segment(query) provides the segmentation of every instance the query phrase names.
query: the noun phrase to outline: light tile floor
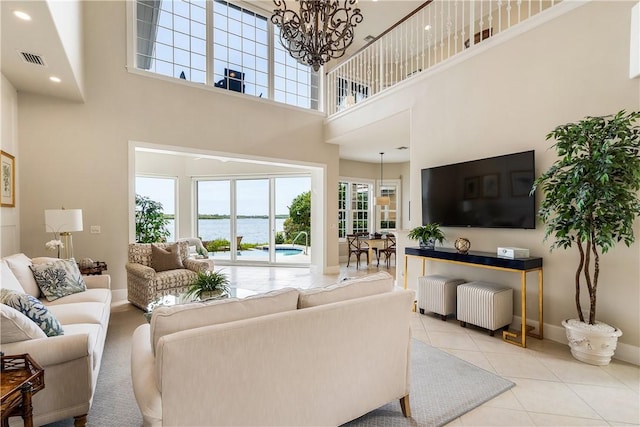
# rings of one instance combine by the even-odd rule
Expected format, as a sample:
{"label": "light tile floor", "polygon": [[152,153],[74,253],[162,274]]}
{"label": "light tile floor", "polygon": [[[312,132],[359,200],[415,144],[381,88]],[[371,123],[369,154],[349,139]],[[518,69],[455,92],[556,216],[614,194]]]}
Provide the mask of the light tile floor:
{"label": "light tile floor", "polygon": [[[486,370],[495,373],[516,383],[515,387],[452,422],[451,426],[610,426],[640,425],[640,367],[615,360],[603,367],[588,365],[573,359],[567,346],[547,340],[528,339],[526,349],[503,342],[499,336],[490,337],[487,332],[473,327],[462,328],[454,318],[444,322],[434,315],[416,313],[412,321],[412,331],[415,338],[454,355]],[[331,284],[344,277],[354,277],[378,271],[375,266],[367,269],[366,265],[356,269],[354,265],[348,268],[343,264],[338,275],[324,275],[311,273],[308,268],[288,268],[233,266],[220,266],[228,273],[233,286],[262,292],[285,287],[310,288]],[[392,267],[389,271],[395,277],[395,271]]]}

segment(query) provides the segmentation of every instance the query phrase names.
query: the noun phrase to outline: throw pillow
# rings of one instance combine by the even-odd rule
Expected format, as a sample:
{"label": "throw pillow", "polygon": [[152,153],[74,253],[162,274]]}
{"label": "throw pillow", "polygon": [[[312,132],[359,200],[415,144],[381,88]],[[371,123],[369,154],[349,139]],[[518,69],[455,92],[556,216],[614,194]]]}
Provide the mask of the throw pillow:
{"label": "throw pillow", "polygon": [[36,298],[28,294],[23,294],[8,290],[2,289],[0,292],[0,303],[5,304],[13,308],[22,313],[38,325],[47,336],[55,336],[64,334],[62,326],[56,317]]}
{"label": "throw pillow", "polygon": [[0,304],[0,328],[2,332],[1,337],[1,344],[23,341],[40,338],[46,338],[46,334],[33,321],[17,310],[5,304]]}
{"label": "throw pillow", "polygon": [[184,268],[184,266],[181,258],[178,243],[165,246],[164,249],[154,244],[151,244],[151,267],[157,272]]}
{"label": "throw pillow", "polygon": [[67,260],[61,259],[45,264],[39,264],[30,266],[37,284],[48,301],[53,301],[59,298],[76,293],[86,291],[86,286],[75,260],[72,258]]}
{"label": "throw pillow", "polygon": [[24,253],[19,253],[8,256],[4,258],[13,273],[26,293],[32,295],[36,298],[40,296],[40,290],[29,267],[32,265],[32,261]]}
{"label": "throw pillow", "polygon": [[19,292],[24,293],[24,290],[6,262],[5,260],[0,260],[0,264],[1,276],[0,274],[1,281],[0,283],[3,288]]}

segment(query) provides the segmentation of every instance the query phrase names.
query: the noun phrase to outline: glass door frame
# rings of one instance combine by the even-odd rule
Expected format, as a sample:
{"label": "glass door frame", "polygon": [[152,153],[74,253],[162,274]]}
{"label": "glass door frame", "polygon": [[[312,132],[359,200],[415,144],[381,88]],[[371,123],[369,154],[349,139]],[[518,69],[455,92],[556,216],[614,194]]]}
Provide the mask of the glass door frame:
{"label": "glass door frame", "polygon": [[[221,265],[231,264],[240,265],[264,265],[295,266],[308,267],[311,263],[309,257],[309,262],[303,263],[294,263],[278,262],[276,255],[276,189],[276,180],[284,178],[309,178],[309,188],[304,191],[311,191],[312,177],[311,173],[302,173],[288,174],[284,174],[259,174],[236,176],[228,176],[196,177],[192,178],[194,223],[193,228],[199,236],[198,202],[198,183],[210,181],[225,181],[229,182],[230,202],[229,210],[230,220],[229,230],[230,236],[230,253],[228,258],[219,258]],[[238,196],[238,190],[237,185],[238,181],[249,180],[259,180],[264,179],[268,180],[269,191],[268,212],[268,237],[269,253],[266,261],[252,259],[246,261],[238,259],[238,253],[240,249],[237,245],[238,226],[237,222],[238,218],[237,208]]]}

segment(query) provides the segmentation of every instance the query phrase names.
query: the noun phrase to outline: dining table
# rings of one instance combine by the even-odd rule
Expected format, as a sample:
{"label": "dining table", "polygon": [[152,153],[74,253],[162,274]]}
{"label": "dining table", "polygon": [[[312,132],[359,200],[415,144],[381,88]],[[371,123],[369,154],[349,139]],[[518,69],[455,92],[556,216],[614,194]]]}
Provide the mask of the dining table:
{"label": "dining table", "polygon": [[366,243],[368,246],[368,252],[369,266],[373,261],[374,249],[384,249],[387,240],[385,236],[363,235],[365,236],[359,236],[358,239],[360,243]]}

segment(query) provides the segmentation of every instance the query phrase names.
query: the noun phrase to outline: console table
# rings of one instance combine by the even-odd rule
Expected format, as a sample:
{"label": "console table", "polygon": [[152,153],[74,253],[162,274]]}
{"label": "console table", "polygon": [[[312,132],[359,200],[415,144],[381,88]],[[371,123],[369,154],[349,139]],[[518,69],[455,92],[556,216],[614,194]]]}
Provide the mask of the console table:
{"label": "console table", "polygon": [[[446,248],[428,249],[417,247],[406,247],[405,251],[404,268],[404,288],[407,289],[407,275],[408,261],[410,257],[416,257],[422,259],[422,275],[425,276],[425,264],[426,260],[478,267],[501,271],[514,272],[520,272],[521,278],[521,313],[522,317],[521,328],[520,332],[503,331],[503,340],[522,347],[526,347],[526,336],[528,335],[539,339],[543,339],[543,277],[542,258],[535,257],[511,259],[500,257],[493,253],[470,251],[466,254],[459,253],[454,249]],[[539,321],[538,334],[532,333],[533,327],[526,326],[526,292],[527,282],[526,273],[538,271],[538,311]]]}

